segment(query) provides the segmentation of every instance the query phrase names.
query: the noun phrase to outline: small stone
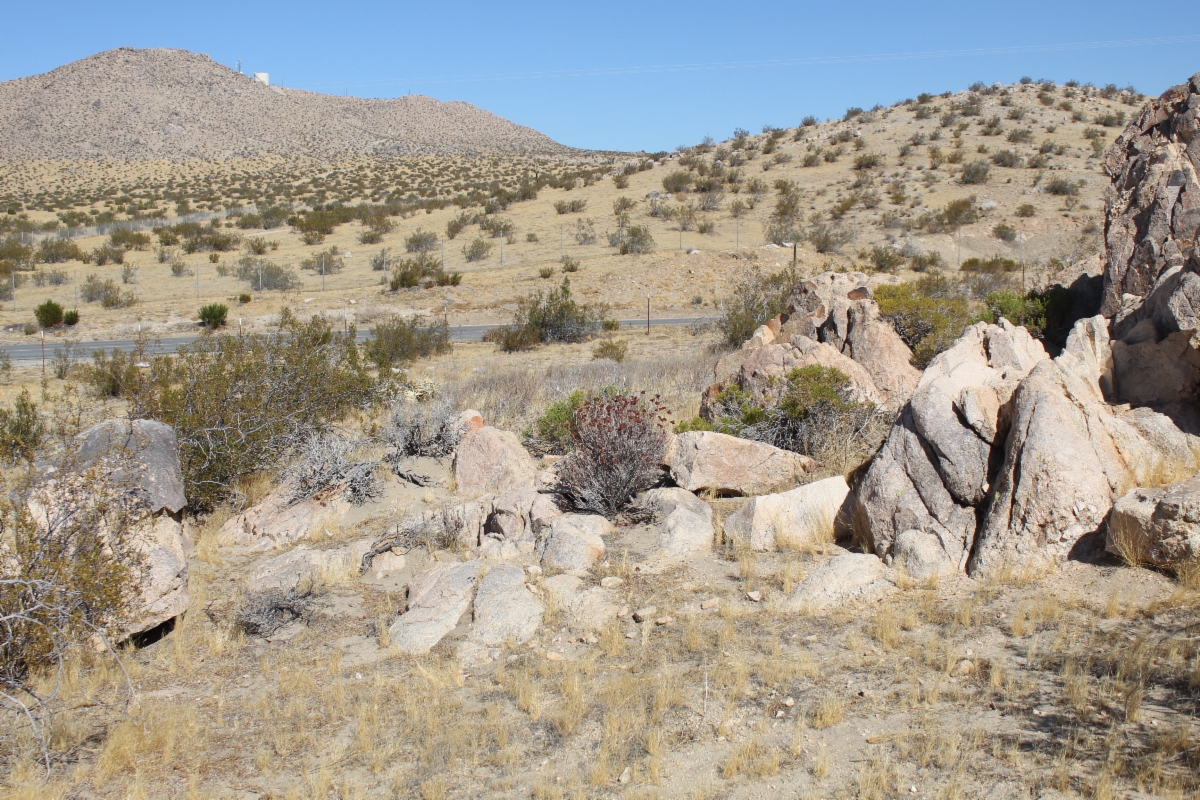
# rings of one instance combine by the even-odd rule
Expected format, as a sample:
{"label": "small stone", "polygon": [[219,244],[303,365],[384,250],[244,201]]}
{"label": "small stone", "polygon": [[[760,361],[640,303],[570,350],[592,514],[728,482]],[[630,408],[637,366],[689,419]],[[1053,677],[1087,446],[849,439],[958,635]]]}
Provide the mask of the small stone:
{"label": "small stone", "polygon": [[755,590],[746,593],[746,598],[752,602],[758,603],[762,601],[762,592]]}
{"label": "small stone", "polygon": [[599,641],[598,637],[593,635],[589,635],[584,638],[584,642],[590,645],[596,645]]}
{"label": "small stone", "polygon": [[640,623],[653,617],[657,610],[656,606],[649,606],[633,611],[633,621]]}
{"label": "small stone", "polygon": [[707,610],[719,608],[720,604],[720,598],[711,598],[701,602],[700,607],[703,610]]}
{"label": "small stone", "polygon": [[790,707],[788,708],[795,706],[795,701],[793,698],[789,697],[783,701],[785,706]]}
{"label": "small stone", "polygon": [[628,606],[624,606],[620,608],[617,614],[617,618],[624,618],[630,616],[630,610]]}
{"label": "small stone", "polygon": [[533,564],[526,567],[526,571],[531,578],[536,578],[540,576],[543,571],[539,565]]}
{"label": "small stone", "polygon": [[628,784],[632,778],[631,767],[627,766],[620,775],[618,779],[619,783],[624,784]]}
{"label": "small stone", "polygon": [[781,718],[785,717],[786,713],[786,712],[782,710],[778,710],[775,714],[776,718]]}
{"label": "small stone", "polygon": [[552,661],[562,661],[563,657],[561,653],[551,652],[546,655],[547,660]]}
{"label": "small stone", "polygon": [[623,585],[624,581],[622,578],[614,576],[609,576],[604,578],[600,581],[600,585],[604,588],[617,588]]}
{"label": "small stone", "polygon": [[804,641],[811,643],[818,641],[818,637],[816,634],[812,634],[806,637],[805,637]]}
{"label": "small stone", "polygon": [[975,666],[972,661],[965,659],[961,659],[950,672],[952,677],[970,677],[974,671]]}
{"label": "small stone", "polygon": [[637,635],[637,634],[631,631],[630,632],[626,632],[625,637],[627,639],[635,639]]}
{"label": "small stone", "polygon": [[670,616],[664,616],[656,619],[655,624],[659,626],[663,626],[671,624],[673,622],[673,618]]}

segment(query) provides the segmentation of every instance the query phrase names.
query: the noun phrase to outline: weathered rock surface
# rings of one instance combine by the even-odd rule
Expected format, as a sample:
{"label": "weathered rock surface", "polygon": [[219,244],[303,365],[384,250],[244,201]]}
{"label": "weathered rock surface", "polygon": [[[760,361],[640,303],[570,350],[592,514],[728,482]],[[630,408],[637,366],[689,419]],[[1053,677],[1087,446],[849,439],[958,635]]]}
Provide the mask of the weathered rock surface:
{"label": "weathered rock surface", "polygon": [[877,600],[894,587],[886,577],[886,568],[878,558],[869,554],[848,553],[836,556],[820,567],[798,584],[786,601],[784,606],[787,611],[806,613],[821,613],[856,602],[866,602]]}
{"label": "weathered rock surface", "polygon": [[487,426],[468,431],[456,449],[453,461],[453,471],[458,492],[463,494],[484,493],[501,493],[518,488],[535,486],[537,471],[532,458],[521,444],[516,434]]}
{"label": "weathered rock surface", "polygon": [[524,570],[517,566],[502,565],[491,568],[479,582],[474,601],[474,620],[471,639],[483,645],[500,645],[511,639],[522,644],[533,636],[542,622],[545,609],[543,603],[535,597],[526,586]]}
{"label": "weathered rock surface", "polygon": [[932,534],[940,544],[947,564],[957,571],[963,568],[977,527],[974,507],[983,501],[990,486],[991,453],[1004,440],[1009,426],[1008,404],[1021,378],[1047,357],[1043,347],[1024,330],[1003,322],[999,325],[978,324],[968,328],[954,346],[933,359],[857,491],[856,529],[881,558],[890,555],[895,536],[908,529]]}
{"label": "weathered rock surface", "polygon": [[370,547],[371,539],[360,539],[344,547],[328,549],[319,549],[302,544],[283,554],[261,560],[252,571],[248,587],[255,591],[274,589],[288,590],[297,588],[303,584],[314,585],[328,580],[334,581],[357,575],[362,556]]}
{"label": "weathered rock surface", "polygon": [[478,559],[459,563],[441,563],[413,577],[409,585],[408,609],[389,626],[390,645],[404,654],[418,655],[427,653],[458,625],[459,620],[469,608],[483,565]]}
{"label": "weathered rock surface", "polygon": [[307,537],[319,521],[329,519],[340,519],[351,507],[350,503],[336,494],[327,497],[323,494],[294,503],[289,502],[289,487],[278,487],[256,505],[231,518],[222,526],[221,535],[236,543],[264,548],[285,545]]}
{"label": "weathered rock surface", "polygon": [[667,559],[711,552],[714,533],[711,506],[690,492],[676,487],[648,490],[639,500],[639,506],[652,510],[659,519],[660,531],[658,540],[659,554]]}
{"label": "weathered rock surface", "polygon": [[849,501],[849,487],[843,477],[837,476],[798,487],[786,492],[755,497],[724,521],[724,532],[738,545],[761,551],[773,551],[779,549],[801,549],[830,542],[849,533],[852,526],[852,507]]}
{"label": "weathered rock surface", "polygon": [[[1105,167],[1112,181],[1106,197],[1106,263],[1102,314],[1119,320],[1116,335],[1119,339],[1142,319],[1151,319],[1161,335],[1196,328],[1196,315],[1200,305],[1200,255],[1196,249],[1200,224],[1200,181],[1196,178],[1200,163],[1200,139],[1196,136],[1200,114],[1200,72],[1186,83],[1173,87],[1146,105],[1105,153]],[[1127,296],[1142,301],[1134,314],[1121,314]]]}
{"label": "weathered rock surface", "polygon": [[605,550],[603,536],[611,531],[611,524],[602,516],[569,513],[556,517],[551,521],[544,543],[541,558],[544,566],[567,572],[588,570],[603,557]]}
{"label": "weathered rock surface", "polygon": [[184,535],[181,523],[166,514],[160,514],[143,521],[135,530],[131,540],[143,559],[143,572],[139,589],[141,602],[124,631],[127,636],[149,630],[187,611],[189,603],[188,584],[188,567]]}
{"label": "weathered rock surface", "polygon": [[599,630],[611,620],[616,618],[619,611],[618,596],[613,589],[594,586],[584,589],[582,580],[576,576],[563,574],[554,576],[543,581],[542,586],[550,600],[556,607],[564,612],[571,627],[584,630]]}
{"label": "weathered rock surface", "polygon": [[92,463],[101,458],[130,459],[132,468],[128,478],[140,490],[152,514],[165,509],[175,515],[188,504],[184,494],[182,473],[178,453],[178,446],[174,429],[169,425],[152,420],[138,419],[134,420],[109,420],[96,424],[82,432],[77,438],[80,444],[78,455],[83,463]]}
{"label": "weathered rock surface", "polygon": [[810,458],[765,444],[714,432],[691,431],[675,436],[666,457],[672,479],[681,487],[692,492],[707,490],[726,495],[753,495],[766,493],[780,487],[792,486],[805,474],[815,469],[815,462]]}
{"label": "weathered rock surface", "polygon": [[1200,560],[1200,475],[1166,488],[1135,488],[1115,502],[1109,524],[1105,547],[1111,552],[1139,563],[1147,563],[1163,567],[1175,567]]}

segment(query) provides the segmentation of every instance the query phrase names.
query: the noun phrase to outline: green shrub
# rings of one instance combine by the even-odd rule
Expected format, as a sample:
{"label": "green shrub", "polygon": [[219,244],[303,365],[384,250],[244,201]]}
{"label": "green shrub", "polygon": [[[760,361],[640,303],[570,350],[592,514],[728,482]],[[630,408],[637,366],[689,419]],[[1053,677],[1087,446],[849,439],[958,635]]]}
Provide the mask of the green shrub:
{"label": "green shrub", "polygon": [[408,318],[393,315],[375,324],[372,330],[372,336],[364,345],[365,354],[374,362],[381,373],[397,364],[407,364],[424,357],[450,352],[452,348],[448,325],[445,319],[426,321],[424,317],[416,316]]}
{"label": "green shrub", "polygon": [[339,273],[345,266],[344,258],[336,246],[332,246],[326,250],[315,253],[301,261],[300,266],[302,270],[312,271],[318,274],[329,275]]}
{"label": "green shrub", "polygon": [[990,166],[987,161],[981,159],[969,163],[963,166],[961,176],[961,180],[963,184],[973,185],[986,183],[988,179],[990,170]]}
{"label": "green shrub", "polygon": [[655,247],[655,242],[648,226],[633,225],[625,228],[620,238],[618,247],[620,255],[652,253]]}
{"label": "green shrub", "polygon": [[405,246],[406,252],[413,253],[428,253],[437,249],[439,243],[437,235],[432,232],[427,232],[419,228],[405,238]]}
{"label": "green shrub", "polygon": [[628,347],[626,343],[611,339],[606,339],[597,344],[593,351],[593,360],[607,359],[618,363],[623,362],[626,356]]}
{"label": "green shrub", "polygon": [[573,273],[578,272],[581,266],[579,260],[564,255],[562,258],[562,271],[565,273]]}
{"label": "green shrub", "polygon": [[473,240],[470,244],[463,247],[462,250],[463,255],[467,262],[476,262],[485,260],[490,255],[493,246],[492,243],[481,237]]}
{"label": "green shrub", "polygon": [[40,242],[37,249],[36,260],[42,263],[56,263],[72,260],[84,261],[85,254],[73,240],[60,238],[53,236],[48,236]]}
{"label": "green shrub", "polygon": [[[402,288],[414,288],[424,283],[436,283],[440,285],[458,285],[450,282],[455,278],[445,275],[441,263],[427,253],[420,253],[415,258],[403,259],[393,264],[392,275],[389,284],[392,291],[397,291]],[[453,274],[462,280],[458,273]]]}
{"label": "green shrub", "polygon": [[662,180],[662,185],[665,191],[674,194],[686,191],[692,184],[693,180],[693,176],[689,171],[683,170],[677,170],[665,176]]}
{"label": "green shrub", "polygon": [[69,327],[75,326],[79,323],[80,317],[78,310],[68,310],[64,312],[63,319],[63,323]]}
{"label": "green shrub", "polygon": [[579,342],[585,340],[600,328],[604,310],[585,305],[578,305],[571,295],[569,278],[564,277],[562,285],[546,294],[540,291],[520,300],[512,324],[495,329],[489,340],[498,342],[505,351],[527,349],[538,344],[557,342]]}
{"label": "green shrub", "polygon": [[62,323],[64,315],[63,307],[52,300],[47,300],[37,306],[34,313],[40,327],[44,329],[53,327]]}
{"label": "green shrub", "polygon": [[531,431],[526,432],[525,440],[535,449],[545,453],[564,454],[572,448],[575,433],[574,422],[574,411],[588,399],[588,395],[582,390],[575,390],[562,400],[551,404],[535,422]]}
{"label": "green shrub", "polygon": [[1011,242],[1016,240],[1018,233],[1016,229],[1011,226],[1004,223],[999,223],[993,229],[993,235],[1002,241]]}
{"label": "green shrub", "polygon": [[209,329],[216,329],[225,325],[228,312],[228,307],[223,304],[216,303],[203,306],[198,310],[198,316],[201,322]]}
{"label": "green shrub", "polygon": [[1014,272],[1020,270],[1020,265],[1017,261],[996,255],[989,258],[972,257],[962,262],[960,269],[965,272],[978,272],[993,273]]}
{"label": "green shrub", "polygon": [[854,158],[854,170],[863,170],[876,168],[883,164],[883,155],[876,153],[863,153]]}
{"label": "green shrub", "polygon": [[555,269],[551,266],[547,266],[540,268],[538,273],[540,278],[544,279],[548,279],[552,277],[555,273]]}
{"label": "green shrub", "polygon": [[966,327],[977,321],[977,315],[973,313],[969,301],[958,293],[943,275],[931,275],[914,282],[880,286],[875,293],[881,316],[891,322],[899,335],[913,351],[913,364],[923,370],[935,356],[948,348],[959,338]]}
{"label": "green shrub", "polygon": [[150,235],[143,233],[125,229],[118,229],[111,232],[109,238],[109,243],[114,247],[121,247],[127,250],[145,250],[150,244]]}
{"label": "green shrub", "polygon": [[716,306],[720,316],[715,324],[729,346],[736,347],[747,341],[757,328],[787,310],[788,297],[799,278],[790,268],[770,275],[764,275],[758,267],[754,268],[734,284],[730,294],[717,300]]}
{"label": "green shrub", "polygon": [[989,320],[996,323],[1003,318],[1016,325],[1026,327],[1032,336],[1061,346],[1074,321],[1069,317],[1074,300],[1070,290],[1058,285],[1046,292],[1029,291],[1023,295],[1017,292],[1005,290],[989,293],[986,298]]}
{"label": "green shrub", "polygon": [[1079,195],[1079,188],[1077,184],[1064,177],[1055,177],[1046,183],[1045,189],[1049,194],[1059,196],[1069,196],[1073,197]]}
{"label": "green shrub", "polygon": [[1016,153],[1010,150],[1003,150],[996,153],[992,157],[992,161],[998,166],[1009,168],[1017,167],[1021,162],[1021,157]]}
{"label": "green shrub", "polygon": [[899,252],[889,247],[883,247],[876,245],[867,255],[873,268],[880,271],[893,272],[905,263],[905,257]]}
{"label": "green shrub", "polygon": [[1016,216],[1023,218],[1030,218],[1036,216],[1037,211],[1034,205],[1026,203],[1019,206],[1016,211]]}
{"label": "green shrub", "polygon": [[120,264],[124,263],[125,252],[124,248],[116,247],[109,244],[105,244],[95,249],[86,255],[84,261],[87,263],[93,263],[99,266],[103,266],[109,263]]}

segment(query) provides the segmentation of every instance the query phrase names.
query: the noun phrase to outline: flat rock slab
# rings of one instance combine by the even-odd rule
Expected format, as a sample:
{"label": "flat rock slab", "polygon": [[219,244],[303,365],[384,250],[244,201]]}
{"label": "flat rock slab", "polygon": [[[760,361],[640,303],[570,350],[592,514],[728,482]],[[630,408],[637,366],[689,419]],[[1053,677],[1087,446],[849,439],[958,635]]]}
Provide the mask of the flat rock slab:
{"label": "flat rock slab", "polygon": [[371,539],[362,539],[344,547],[321,550],[302,544],[285,553],[261,561],[252,571],[249,583],[250,588],[255,591],[276,589],[285,590],[295,589],[303,583],[315,584],[325,581],[337,581],[357,574],[362,556],[369,548]]}
{"label": "flat rock slab", "polygon": [[848,504],[849,488],[843,476],[836,476],[799,487],[783,493],[755,497],[725,521],[724,530],[738,545],[761,551],[773,551],[779,549],[799,549],[833,541],[851,530],[852,509]]}
{"label": "flat rock slab", "polygon": [[611,525],[606,519],[597,515],[565,514],[553,519],[549,525],[549,532],[542,555],[542,563],[546,567],[562,571],[588,570],[603,557],[605,550],[603,536],[611,532]]}
{"label": "flat rock slab", "polygon": [[851,603],[877,600],[895,587],[886,579],[886,568],[880,559],[873,555],[850,553],[836,556],[803,580],[786,600],[785,609],[792,612],[811,613],[824,613]]}
{"label": "flat rock slab", "polygon": [[78,455],[82,463],[89,464],[103,458],[128,459],[132,462],[130,480],[142,490],[152,513],[165,509],[174,514],[182,510],[187,504],[183,486],[183,478],[178,455],[178,446],[174,429],[169,425],[151,420],[139,419],[135,420],[109,420],[85,429],[77,438],[80,444]]}
{"label": "flat rock slab", "polygon": [[639,505],[653,510],[660,519],[660,531],[658,539],[659,555],[664,558],[676,558],[711,552],[714,538],[713,513],[709,505],[689,491],[676,487],[649,490],[640,500]]}
{"label": "flat rock slab", "polygon": [[619,598],[615,590],[596,586],[585,588],[583,580],[573,575],[557,575],[543,581],[542,586],[553,604],[564,612],[571,627],[583,630],[600,630],[610,619],[615,619],[619,610]]}
{"label": "flat rock slab", "polygon": [[675,436],[666,458],[674,483],[690,492],[711,491],[725,495],[755,495],[768,493],[778,488],[793,486],[805,474],[815,468],[815,462],[810,458],[765,444],[714,432],[691,431]]}
{"label": "flat rock slab", "polygon": [[545,610],[544,604],[534,596],[526,586],[524,569],[517,566],[504,565],[494,567],[480,580],[474,602],[474,623],[470,639],[482,645],[500,645],[511,639],[519,644],[531,639],[542,622]]}
{"label": "flat rock slab", "polygon": [[453,463],[453,469],[457,491],[464,494],[483,493],[502,493],[517,488],[534,486],[537,478],[537,470],[531,457],[521,444],[516,434],[486,426],[469,431],[462,439],[455,452]]}
{"label": "flat rock slab", "polygon": [[462,616],[470,606],[483,564],[480,560],[472,560],[458,563],[440,563],[414,577],[409,586],[409,609],[393,622],[389,629],[389,639],[392,647],[405,654],[414,655],[426,654],[454,629]]}

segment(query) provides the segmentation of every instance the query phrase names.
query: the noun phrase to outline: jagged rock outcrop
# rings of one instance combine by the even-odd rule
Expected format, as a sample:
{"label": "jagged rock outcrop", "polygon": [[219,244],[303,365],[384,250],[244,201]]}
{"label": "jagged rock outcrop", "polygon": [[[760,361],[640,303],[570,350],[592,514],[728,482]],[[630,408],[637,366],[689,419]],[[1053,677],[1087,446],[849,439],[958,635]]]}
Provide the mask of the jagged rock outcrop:
{"label": "jagged rock outcrop", "polygon": [[521,444],[516,434],[488,426],[482,426],[469,431],[462,439],[456,449],[452,465],[457,491],[464,494],[481,493],[501,493],[517,488],[535,486],[537,477],[537,470],[531,457]]}
{"label": "jagged rock outcrop", "polygon": [[710,420],[719,412],[714,401],[725,387],[733,385],[761,399],[768,397],[778,378],[795,368],[817,364],[838,369],[848,377],[858,398],[896,409],[907,400],[922,373],[911,364],[911,351],[888,322],[880,318],[871,288],[898,280],[892,276],[826,272],[797,283],[789,297],[788,312],[760,327],[741,349],[722,358],[714,370],[714,381],[702,398],[701,415]]}
{"label": "jagged rock outcrop", "polygon": [[1166,488],[1135,488],[1115,503],[1109,523],[1106,540],[1106,550],[1133,563],[1145,563],[1162,567],[1177,568],[1200,561],[1200,475]]}
{"label": "jagged rock outcrop", "polygon": [[389,637],[392,647],[405,654],[418,655],[427,653],[458,625],[459,620],[471,605],[476,585],[484,568],[483,562],[476,560],[457,563],[440,563],[413,577],[408,587],[408,609],[389,626]]}

